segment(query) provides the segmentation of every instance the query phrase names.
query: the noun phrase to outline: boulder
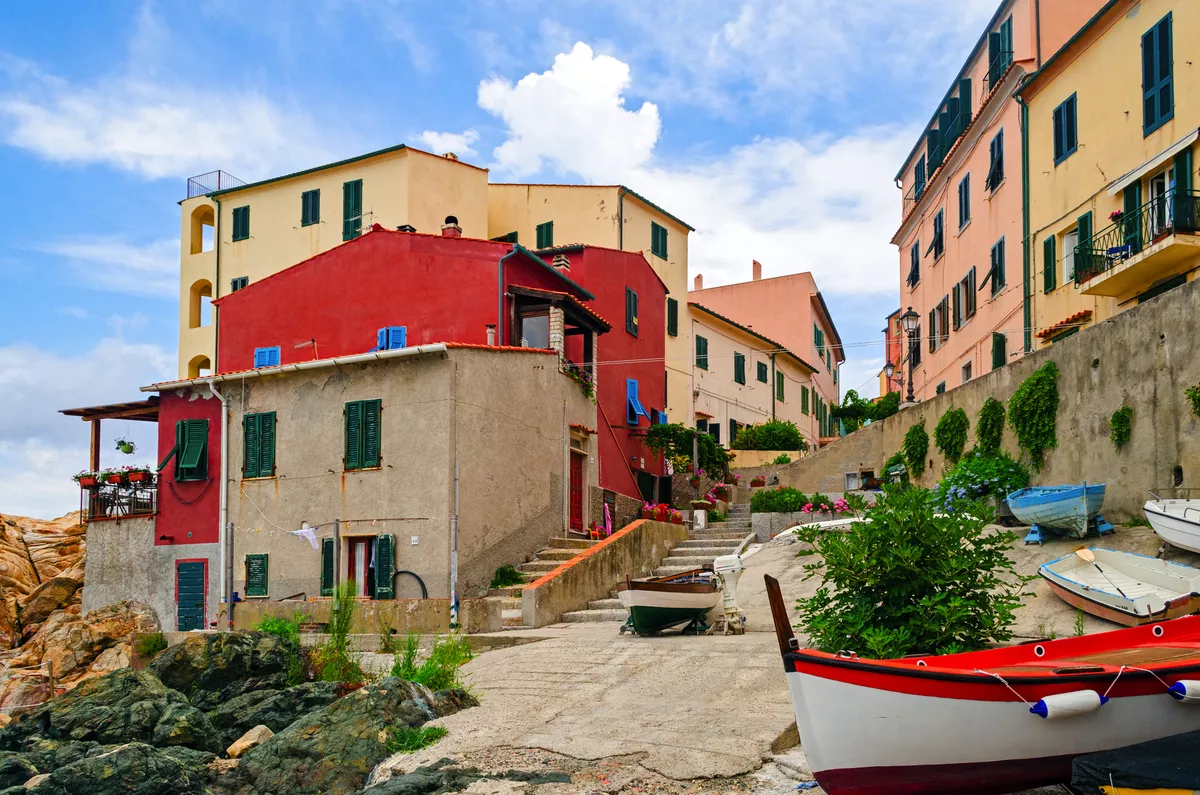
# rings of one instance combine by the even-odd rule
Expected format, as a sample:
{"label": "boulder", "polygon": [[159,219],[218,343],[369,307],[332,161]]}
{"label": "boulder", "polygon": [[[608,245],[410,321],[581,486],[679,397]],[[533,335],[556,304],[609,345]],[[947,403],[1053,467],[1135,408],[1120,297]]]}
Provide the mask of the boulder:
{"label": "boulder", "polygon": [[[565,773],[541,771],[536,772],[512,770],[502,773],[487,773],[473,767],[460,768],[455,766],[452,760],[444,758],[435,763],[418,768],[406,774],[398,775],[360,791],[357,795],[435,795],[466,790],[474,783],[482,780],[519,782],[522,786],[515,786],[504,791],[527,792],[529,785],[535,786],[556,783],[570,783],[571,777]],[[487,792],[498,792],[494,785],[488,787]]]}
{"label": "boulder", "polygon": [[353,692],[327,706],[306,714],[270,739],[243,755],[236,770],[229,774],[243,790],[300,795],[307,793],[353,792],[361,788],[372,769],[391,754],[387,746],[395,728],[418,727],[433,718],[453,713],[479,703],[463,690],[440,691],[435,694],[420,685],[390,677]]}
{"label": "boulder", "polygon": [[217,754],[223,748],[212,725],[205,714],[198,709],[185,703],[170,703],[166,708],[153,729],[152,743],[158,747],[181,746]]}
{"label": "boulder", "polygon": [[229,746],[226,750],[228,756],[235,759],[274,736],[274,732],[265,725],[258,725],[248,731]]}
{"label": "boulder", "polygon": [[208,713],[208,717],[216,732],[221,747],[226,747],[254,726],[264,725],[277,734],[301,716],[315,709],[331,704],[340,697],[338,684],[330,682],[310,682],[282,690],[262,690],[234,697]]}
{"label": "boulder", "polygon": [[85,528],[80,524],[78,512],[48,522],[24,517],[0,515],[0,649],[14,648],[20,643],[23,626],[37,622],[18,619],[18,603],[26,598],[43,583],[67,572],[74,579],[82,581]]}
{"label": "boulder", "polygon": [[41,772],[48,772],[79,760],[100,748],[99,744],[93,741],[55,740],[40,738],[26,743],[24,749],[29,761]]}
{"label": "boulder", "polygon": [[82,580],[60,575],[43,582],[21,601],[19,614],[23,630],[22,639],[26,640],[34,634],[34,626],[39,626],[56,610],[65,605],[83,584]]}
{"label": "boulder", "polygon": [[263,689],[281,689],[287,685],[288,650],[278,637],[258,632],[197,633],[158,655],[147,667],[168,687],[188,694],[192,704],[200,709],[211,710],[239,695]]}
{"label": "boulder", "polygon": [[38,774],[38,770],[25,754],[5,751],[0,751],[0,789],[22,785],[30,778]]}
{"label": "boulder", "polygon": [[21,789],[25,791],[31,789],[45,780],[49,778],[49,774],[39,774],[34,776],[24,783]]}
{"label": "boulder", "polygon": [[134,742],[104,749],[102,753],[86,757],[51,772],[49,776],[26,791],[32,795],[76,795],[81,792],[93,795],[171,795],[207,791],[211,775],[208,765],[214,758],[211,754],[184,748],[157,749],[143,743]]}

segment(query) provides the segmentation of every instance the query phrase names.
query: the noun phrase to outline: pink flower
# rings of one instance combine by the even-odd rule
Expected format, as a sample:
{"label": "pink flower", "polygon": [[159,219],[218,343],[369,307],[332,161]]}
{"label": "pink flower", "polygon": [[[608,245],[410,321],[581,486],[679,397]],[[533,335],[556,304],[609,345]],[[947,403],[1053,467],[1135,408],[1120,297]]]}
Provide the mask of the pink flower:
{"label": "pink flower", "polygon": [[828,512],[829,510],[829,506],[823,503],[820,507],[822,512]]}
{"label": "pink flower", "polygon": [[807,503],[802,507],[802,512],[807,513],[812,513],[813,509],[812,503]]}

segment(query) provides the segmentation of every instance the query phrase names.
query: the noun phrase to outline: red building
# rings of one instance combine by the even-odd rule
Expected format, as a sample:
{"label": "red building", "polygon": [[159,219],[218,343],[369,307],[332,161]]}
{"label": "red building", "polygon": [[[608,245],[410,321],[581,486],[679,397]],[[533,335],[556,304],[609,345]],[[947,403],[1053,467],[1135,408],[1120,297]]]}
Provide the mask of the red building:
{"label": "red building", "polygon": [[884,369],[879,374],[880,381],[879,394],[883,396],[892,391],[903,393],[904,376],[906,365],[902,344],[903,340],[903,334],[900,321],[901,310],[897,309],[885,318],[886,326],[883,330],[885,349],[885,362],[890,364],[894,367],[893,375],[889,377]]}

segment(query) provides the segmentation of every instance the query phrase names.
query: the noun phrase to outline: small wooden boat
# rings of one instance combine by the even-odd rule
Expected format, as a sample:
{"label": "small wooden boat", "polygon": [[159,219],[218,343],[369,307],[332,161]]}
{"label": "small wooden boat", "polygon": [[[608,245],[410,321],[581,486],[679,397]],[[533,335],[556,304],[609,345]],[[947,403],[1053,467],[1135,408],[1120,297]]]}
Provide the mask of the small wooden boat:
{"label": "small wooden boat", "polygon": [[1065,530],[1072,537],[1085,538],[1094,518],[1101,534],[1112,529],[1099,514],[1105,495],[1105,484],[1085,484],[1079,485],[1067,485],[1025,488],[1007,495],[1007,501],[1014,518],[1032,527],[1025,543],[1041,542],[1041,529]]}
{"label": "small wooden boat", "polygon": [[1074,552],[1044,564],[1037,571],[1054,593],[1068,603],[1090,614],[1127,626],[1136,626],[1200,612],[1200,570],[1146,556],[1100,548]]}
{"label": "small wooden boat", "polygon": [[1173,546],[1190,551],[1200,553],[1200,500],[1192,499],[1161,499],[1145,502],[1144,509],[1147,519],[1157,535]]}
{"label": "small wooden boat", "polygon": [[640,635],[647,636],[681,624],[688,624],[684,631],[707,629],[704,618],[722,600],[719,584],[710,566],[664,577],[636,580],[629,579],[617,588],[617,596],[623,606],[630,611],[629,621],[621,629],[621,634],[630,629]]}
{"label": "small wooden boat", "polygon": [[849,651],[831,653],[799,648],[777,580],[767,576],[767,591],[801,741],[817,783],[830,795],[854,794],[1001,793],[1070,781],[1074,757],[1200,730],[1200,615],[1093,635],[959,654],[886,660],[863,659]]}

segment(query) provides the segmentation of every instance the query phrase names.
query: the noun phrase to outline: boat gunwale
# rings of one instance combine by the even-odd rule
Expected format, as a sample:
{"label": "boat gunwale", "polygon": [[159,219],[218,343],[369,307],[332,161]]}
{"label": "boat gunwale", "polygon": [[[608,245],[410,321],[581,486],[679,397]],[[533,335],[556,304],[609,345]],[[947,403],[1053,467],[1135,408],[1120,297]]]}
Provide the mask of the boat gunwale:
{"label": "boat gunwale", "polygon": [[634,580],[626,583],[621,583],[613,590],[617,592],[626,591],[646,591],[688,593],[713,593],[719,590],[719,586],[715,581],[707,583],[679,583],[644,581],[638,581]]}

